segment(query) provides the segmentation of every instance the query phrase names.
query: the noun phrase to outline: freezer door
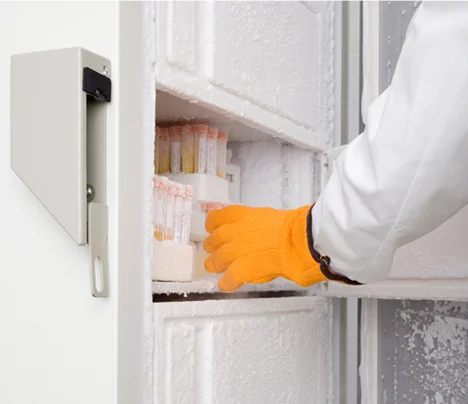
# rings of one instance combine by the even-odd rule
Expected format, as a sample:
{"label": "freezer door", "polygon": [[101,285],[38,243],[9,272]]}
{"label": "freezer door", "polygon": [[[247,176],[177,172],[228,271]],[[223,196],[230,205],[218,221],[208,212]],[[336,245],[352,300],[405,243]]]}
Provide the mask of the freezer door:
{"label": "freezer door", "polygon": [[[315,189],[316,151],[329,149],[339,129],[341,92],[336,83],[341,74],[341,61],[335,56],[341,51],[341,37],[335,33],[341,22],[341,7],[336,2],[156,2],[154,6],[154,33],[157,122],[202,121],[211,122],[227,130],[238,147],[243,190],[251,191],[250,199],[243,193],[244,204],[293,208],[313,202]],[[340,316],[334,299],[311,296],[320,292],[320,286],[305,290],[283,279],[264,285],[245,285],[233,295],[220,295],[216,276],[207,276],[191,282],[153,282],[154,356],[152,360],[154,403],[252,404],[263,403],[281,404],[292,403],[332,404],[340,402],[339,387],[341,376],[339,355],[341,351]],[[357,375],[357,362],[349,361],[349,370]],[[347,346],[357,353],[357,338]],[[258,189],[267,189],[265,199],[260,200]],[[258,187],[260,183],[273,184],[274,188]],[[144,134],[153,140],[154,132]]]}
{"label": "freezer door", "polygon": [[[324,293],[334,296],[348,296],[390,298],[427,299],[454,299],[465,300],[468,295],[468,250],[466,246],[466,229],[468,225],[468,208],[465,208],[433,232],[397,250],[392,270],[387,280],[377,284],[359,287],[352,287],[335,284],[329,284]],[[420,2],[369,2],[364,4],[363,34],[364,51],[363,60],[364,82],[364,113],[367,109],[365,105],[372,102],[388,85],[395,69],[409,23]],[[330,170],[338,153],[327,152],[321,168]],[[327,175],[321,175],[326,181]]]}
{"label": "freezer door", "polygon": [[332,359],[332,299],[313,297],[284,297],[279,298],[219,300],[158,303],[154,305],[155,333],[154,374],[154,404],[170,403],[237,404],[249,404],[268,403],[272,404],[299,403],[323,404],[332,403]]}

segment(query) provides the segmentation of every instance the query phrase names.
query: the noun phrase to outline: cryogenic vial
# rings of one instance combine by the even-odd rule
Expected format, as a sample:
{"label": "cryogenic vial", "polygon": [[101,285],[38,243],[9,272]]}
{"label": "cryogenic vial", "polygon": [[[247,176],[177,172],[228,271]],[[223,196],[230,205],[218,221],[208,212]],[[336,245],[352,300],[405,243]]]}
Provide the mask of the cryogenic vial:
{"label": "cryogenic vial", "polygon": [[170,161],[171,173],[176,174],[180,173],[181,169],[181,150],[182,132],[182,128],[179,126],[174,126],[170,128],[170,148],[171,152],[170,157]]}
{"label": "cryogenic vial", "polygon": [[159,165],[159,174],[166,174],[170,172],[170,145],[169,132],[168,128],[160,128],[160,139],[159,146],[160,144]]}
{"label": "cryogenic vial", "polygon": [[159,169],[159,161],[160,145],[160,141],[161,131],[159,127],[156,127],[155,136],[154,158],[154,173],[158,175]]}
{"label": "cryogenic vial", "polygon": [[210,175],[216,175],[217,159],[217,146],[218,128],[209,128],[207,136],[207,162],[206,173]]}
{"label": "cryogenic vial", "polygon": [[205,125],[198,124],[192,125],[192,129],[194,136],[194,173],[206,173],[206,154],[208,127]]}
{"label": "cryogenic vial", "polygon": [[193,193],[193,187],[190,185],[186,185],[185,187],[183,217],[182,234],[182,238],[181,242],[184,244],[188,244],[190,240],[191,224],[192,215]]}
{"label": "cryogenic vial", "polygon": [[226,178],[227,151],[227,145],[228,137],[227,133],[223,132],[219,132],[217,140],[217,175],[222,178]]}
{"label": "cryogenic vial", "polygon": [[186,125],[182,127],[182,172],[190,174],[194,172],[194,136],[192,131],[192,127],[190,125]]}
{"label": "cryogenic vial", "polygon": [[153,196],[154,194],[153,207],[154,236],[157,241],[163,241],[165,222],[165,210],[167,190],[168,180],[164,178],[155,176],[153,180],[154,183]]}
{"label": "cryogenic vial", "polygon": [[164,236],[164,240],[174,240],[174,212],[175,198],[177,190],[176,184],[172,182],[169,182],[167,193],[166,204],[165,225]]}
{"label": "cryogenic vial", "polygon": [[155,176],[153,178],[153,216],[152,214],[153,220],[153,234],[155,239],[157,239],[158,230],[157,217],[158,206],[157,206],[159,198],[159,177]]}
{"label": "cryogenic vial", "polygon": [[174,240],[180,243],[182,239],[182,231],[184,207],[185,186],[181,184],[176,184],[176,191],[174,209]]}
{"label": "cryogenic vial", "polygon": [[200,210],[201,212],[204,216],[204,221],[206,221],[206,218],[209,211],[208,208],[208,203],[206,202],[200,202]]}

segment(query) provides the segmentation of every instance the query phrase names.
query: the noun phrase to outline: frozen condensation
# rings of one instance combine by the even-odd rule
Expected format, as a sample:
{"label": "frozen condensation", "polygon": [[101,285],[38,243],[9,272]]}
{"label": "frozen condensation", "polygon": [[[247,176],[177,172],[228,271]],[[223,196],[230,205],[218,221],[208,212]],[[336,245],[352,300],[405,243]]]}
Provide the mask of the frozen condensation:
{"label": "frozen condensation", "polygon": [[381,394],[382,404],[418,403],[431,404],[468,404],[468,303],[439,301],[380,301],[379,306],[380,338],[380,353]]}
{"label": "frozen condensation", "polygon": [[[188,293],[193,294],[216,293],[222,293],[218,286],[218,280],[220,276],[213,274],[209,274],[202,277],[198,278],[191,282],[152,282],[153,294],[170,294],[183,295]],[[278,278],[271,282],[263,284],[245,284],[239,289],[229,296],[237,295],[236,296],[246,293],[267,292],[276,292],[283,291],[300,293],[301,294],[306,293],[309,295],[320,295],[320,285],[316,285],[309,288],[305,289],[294,283],[286,279]]]}
{"label": "frozen condensation", "polygon": [[333,139],[336,103],[335,92],[336,71],[335,66],[335,1],[321,2],[190,2],[156,2],[156,31],[155,40],[156,54],[155,71],[159,89],[213,110],[222,115],[231,117],[247,126],[287,140],[297,145],[306,145],[318,150],[324,150],[330,147]]}
{"label": "frozen condensation", "polygon": [[249,404],[276,404],[297,403],[324,404],[331,403],[332,355],[331,349],[332,331],[332,309],[331,300],[326,298],[296,297],[273,299],[246,299],[190,302],[186,303],[161,303],[154,305],[156,346],[155,353],[155,378],[154,401],[158,403]]}
{"label": "frozen condensation", "polygon": [[281,148],[281,144],[273,140],[253,142],[246,142],[240,144],[236,154],[233,158],[233,163],[241,166],[241,200],[242,204],[255,207],[263,207],[267,206],[275,208],[281,209],[283,202],[282,198],[283,190],[283,170]]}
{"label": "frozen condensation", "polygon": [[293,209],[313,203],[316,194],[315,181],[319,155],[314,152],[302,149],[296,146],[281,144],[275,140],[267,140],[255,142],[243,142],[234,147],[233,163],[241,166],[241,202],[246,205],[258,207],[265,206],[276,208]]}
{"label": "frozen condensation", "polygon": [[316,191],[315,186],[316,170],[318,158],[317,153],[302,149],[295,146],[286,145],[282,147],[283,173],[283,207],[286,209],[294,209],[306,205],[311,204],[315,198]]}

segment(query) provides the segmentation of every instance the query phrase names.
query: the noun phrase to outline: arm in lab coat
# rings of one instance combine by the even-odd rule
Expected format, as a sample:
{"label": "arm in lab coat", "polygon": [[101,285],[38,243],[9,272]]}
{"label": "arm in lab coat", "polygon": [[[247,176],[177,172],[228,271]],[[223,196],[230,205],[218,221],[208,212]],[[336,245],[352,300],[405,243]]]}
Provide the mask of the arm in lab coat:
{"label": "arm in lab coat", "polygon": [[353,141],[339,159],[327,185],[312,211],[312,232],[315,250],[330,257],[333,271],[362,283],[369,283],[384,279],[390,271],[396,249],[434,230],[468,203],[468,2],[429,2],[421,4],[411,23],[391,85],[368,109],[366,131]]}

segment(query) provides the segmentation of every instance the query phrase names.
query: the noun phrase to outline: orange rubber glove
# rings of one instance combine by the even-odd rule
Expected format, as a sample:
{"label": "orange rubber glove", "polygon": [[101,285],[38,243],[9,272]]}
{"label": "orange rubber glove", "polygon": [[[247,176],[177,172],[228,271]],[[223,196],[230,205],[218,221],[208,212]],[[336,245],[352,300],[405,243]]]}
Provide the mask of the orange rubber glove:
{"label": "orange rubber glove", "polygon": [[206,226],[209,236],[205,239],[204,247],[207,252],[212,254],[205,262],[206,270],[213,273],[225,272],[224,276],[219,280],[219,286],[221,290],[228,292],[234,291],[246,283],[266,283],[278,277],[284,277],[304,287],[327,280],[344,280],[341,276],[331,274],[328,269],[329,259],[313,251],[314,257],[309,246],[312,245],[310,205],[294,210],[280,210],[269,208],[253,208],[235,205],[223,209],[210,212],[207,219]]}

